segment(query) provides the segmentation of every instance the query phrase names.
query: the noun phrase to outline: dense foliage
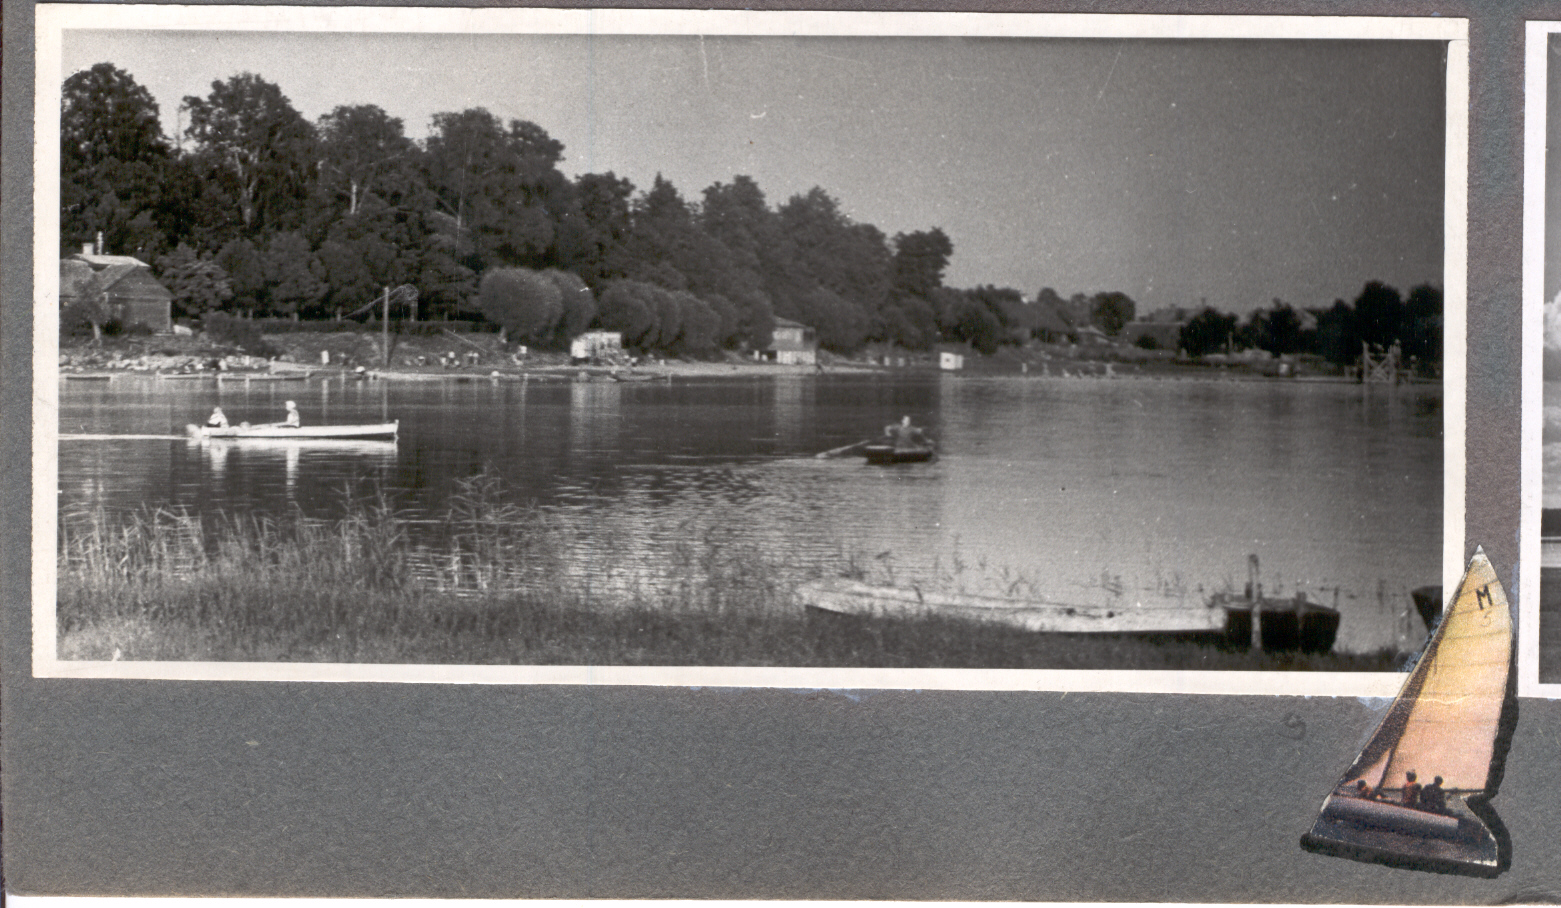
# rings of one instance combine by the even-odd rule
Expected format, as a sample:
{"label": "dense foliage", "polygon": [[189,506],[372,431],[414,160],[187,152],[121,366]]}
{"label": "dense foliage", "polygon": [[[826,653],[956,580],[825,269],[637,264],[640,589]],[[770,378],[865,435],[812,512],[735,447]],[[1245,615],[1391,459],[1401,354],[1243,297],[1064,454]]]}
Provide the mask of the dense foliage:
{"label": "dense foliage", "polygon": [[1380,353],[1397,345],[1404,364],[1433,367],[1442,361],[1442,291],[1430,285],[1415,286],[1404,300],[1396,289],[1377,281],[1367,282],[1351,304],[1337,299],[1331,307],[1300,310],[1276,298],[1270,307],[1252,310],[1245,319],[1205,307],[1182,325],[1178,344],[1189,356],[1257,349],[1279,356],[1299,353],[1316,354],[1342,366],[1358,362],[1364,345]]}
{"label": "dense foliage", "polygon": [[[487,319],[513,341],[558,348],[587,327],[620,330],[631,348],[697,355],[767,346],[777,317],[812,325],[822,346],[844,353],[874,342],[927,351],[940,342],[959,342],[989,354],[1005,343],[1073,337],[1086,325],[1119,337],[1138,314],[1134,300],[1119,292],[1076,293],[1066,299],[1047,287],[1029,304],[1017,290],[988,286],[954,290],[943,283],[955,244],[937,227],[894,234],[854,220],[819,186],[773,206],[753,179],[742,174],[705,188],[694,201],[659,174],[646,190],[611,172],[564,176],[564,146],[534,122],[501,119],[482,107],[436,113],[422,142],[407,137],[403,122],[374,105],[340,105],[311,124],[277,86],[254,73],[239,73],[181,101],[183,132],[174,142],[161,134],[158,103],[128,73],[103,62],[64,81],[61,129],[61,249],[67,253],[101,238],[104,250],[148,261],[174,296],[175,315],[315,320],[362,316],[385,288],[416,287],[415,320]],[[1406,300],[1386,285],[1371,283],[1354,303],[1303,312],[1277,300],[1245,321],[1209,309],[1186,322],[1179,345],[1190,354],[1256,347],[1278,353],[1317,352],[1344,363],[1358,357],[1361,345],[1399,343],[1406,357],[1439,360],[1441,297],[1432,287],[1416,287]],[[106,326],[100,305],[84,304],[68,320],[83,330]]]}
{"label": "dense foliage", "polygon": [[922,350],[941,340],[966,340],[986,350],[1004,338],[1012,317],[983,297],[949,290],[941,284],[954,244],[937,228],[889,237],[872,225],[854,222],[822,187],[772,206],[749,176],[713,184],[693,202],[660,176],[644,192],[611,172],[568,178],[559,170],[565,147],[534,122],[501,119],[481,107],[434,114],[425,141],[409,139],[402,122],[374,105],[342,105],[310,124],[276,85],[250,72],[212,83],[209,94],[182,98],[184,133],[173,142],[160,134],[158,103],[128,74],[106,62],[66,79],[62,116],[62,249],[68,252],[101,236],[105,249],[150,261],[175,296],[176,314],[193,318],[209,312],[302,319],[338,318],[360,312],[386,287],[409,284],[418,288],[418,318],[486,317],[513,340],[557,347],[592,325],[623,330],[631,346],[695,354],[766,345],[777,316],[813,325],[823,346],[843,352],[880,340]]}

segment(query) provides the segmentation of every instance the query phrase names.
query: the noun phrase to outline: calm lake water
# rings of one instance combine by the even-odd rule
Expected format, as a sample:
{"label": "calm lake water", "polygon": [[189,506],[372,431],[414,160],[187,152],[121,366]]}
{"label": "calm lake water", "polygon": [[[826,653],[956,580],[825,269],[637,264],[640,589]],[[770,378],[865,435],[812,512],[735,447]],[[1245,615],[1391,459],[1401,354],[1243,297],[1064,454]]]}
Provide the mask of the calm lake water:
{"label": "calm lake water", "polygon": [[[196,511],[341,513],[347,491],[389,490],[411,514],[438,514],[462,478],[492,469],[518,503],[533,503],[580,530],[581,562],[589,561],[597,529],[650,576],[687,535],[717,526],[762,544],[800,566],[835,564],[844,548],[898,581],[954,583],[972,591],[998,591],[1020,576],[1052,598],[1085,603],[1175,597],[1201,602],[1206,593],[1244,585],[1248,553],[1260,556],[1265,589],[1285,596],[1299,590],[1344,612],[1339,649],[1418,645],[1424,631],[1405,619],[1409,589],[1439,581],[1442,531],[1441,390],[1291,382],[1096,380],[915,375],[736,376],[633,384],[585,382],[473,383],[294,382],[250,385],[119,376],[112,382],[64,382],[61,392],[61,434],[175,435],[220,404],[233,422],[280,420],[285,399],[297,400],[306,424],[401,421],[395,444],[197,443],[167,439],[60,440],[60,509],[174,506]],[[818,461],[810,455],[876,435],[905,414],[939,440],[942,457],[935,463],[876,468],[857,458]]]}

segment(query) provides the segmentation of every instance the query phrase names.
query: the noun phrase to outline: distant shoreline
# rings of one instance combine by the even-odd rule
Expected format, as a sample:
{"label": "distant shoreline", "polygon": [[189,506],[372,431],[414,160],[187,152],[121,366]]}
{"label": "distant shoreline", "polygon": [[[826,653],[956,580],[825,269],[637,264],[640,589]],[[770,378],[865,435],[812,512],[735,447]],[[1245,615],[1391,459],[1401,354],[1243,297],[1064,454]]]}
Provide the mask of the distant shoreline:
{"label": "distant shoreline", "polygon": [[[120,375],[221,375],[225,378],[307,375],[311,379],[418,381],[532,381],[593,380],[650,381],[655,379],[840,375],[947,375],[958,378],[1110,381],[1114,380],[1284,382],[1338,384],[1358,384],[1354,377],[1302,364],[1295,374],[1277,374],[1275,360],[1192,362],[1146,351],[1049,345],[1002,349],[990,356],[968,353],[960,370],[940,370],[935,353],[877,350],[845,357],[821,351],[818,364],[792,365],[765,362],[731,352],[712,360],[639,358],[632,364],[571,364],[566,354],[546,351],[517,356],[497,347],[495,336],[479,336],[481,343],[462,336],[401,337],[394,345],[395,362],[386,367],[372,337],[350,333],[301,332],[265,337],[285,351],[280,358],[268,359],[212,347],[196,337],[116,338],[97,348],[85,343],[62,346],[59,366],[62,380],[104,378]],[[1441,388],[1440,381],[1411,380],[1403,383],[1418,389]]]}

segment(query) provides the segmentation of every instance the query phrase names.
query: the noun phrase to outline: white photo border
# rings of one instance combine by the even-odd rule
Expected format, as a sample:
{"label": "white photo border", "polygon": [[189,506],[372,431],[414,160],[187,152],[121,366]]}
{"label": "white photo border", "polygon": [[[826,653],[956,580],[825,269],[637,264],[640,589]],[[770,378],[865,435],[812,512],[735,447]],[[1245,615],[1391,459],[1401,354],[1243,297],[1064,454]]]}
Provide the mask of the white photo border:
{"label": "white photo border", "polygon": [[1398,673],[690,667],[515,666],[234,662],[122,662],[62,660],[57,657],[56,572],[58,445],[58,343],[59,123],[63,32],[73,29],[490,33],[1014,37],[1190,39],[1329,39],[1446,41],[1444,237],[1443,518],[1442,586],[1454,590],[1464,570],[1469,56],[1468,19],[1438,18],[1282,16],[694,11],[244,6],[65,5],[36,5],[34,301],[32,585],[33,677],[52,678],[591,685],[1101,692],[1392,697],[1405,677]]}
{"label": "white photo border", "polygon": [[1561,683],[1540,683],[1539,675],[1540,580],[1542,568],[1541,521],[1543,506],[1543,442],[1544,403],[1543,370],[1544,292],[1546,225],[1546,142],[1548,94],[1549,38],[1561,32],[1561,22],[1527,22],[1525,38],[1524,186],[1522,303],[1521,478],[1519,537],[1519,583],[1518,696],[1555,698],[1561,695]]}

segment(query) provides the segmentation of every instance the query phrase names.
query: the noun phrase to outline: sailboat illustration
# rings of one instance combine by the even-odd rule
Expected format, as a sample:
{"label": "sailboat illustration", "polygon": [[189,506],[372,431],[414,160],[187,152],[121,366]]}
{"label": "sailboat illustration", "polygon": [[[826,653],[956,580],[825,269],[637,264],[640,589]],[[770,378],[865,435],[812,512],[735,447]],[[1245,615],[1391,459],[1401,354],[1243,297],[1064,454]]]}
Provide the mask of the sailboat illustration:
{"label": "sailboat illustration", "polygon": [[1477,550],[1450,605],[1389,712],[1325,803],[1311,831],[1301,839],[1307,850],[1365,861],[1437,871],[1494,876],[1504,868],[1504,834],[1487,802],[1494,793],[1496,759],[1512,659],[1512,622],[1506,597],[1483,550]]}

